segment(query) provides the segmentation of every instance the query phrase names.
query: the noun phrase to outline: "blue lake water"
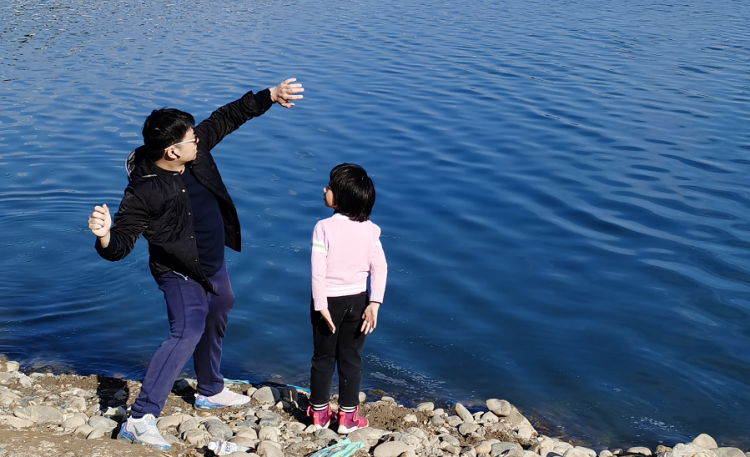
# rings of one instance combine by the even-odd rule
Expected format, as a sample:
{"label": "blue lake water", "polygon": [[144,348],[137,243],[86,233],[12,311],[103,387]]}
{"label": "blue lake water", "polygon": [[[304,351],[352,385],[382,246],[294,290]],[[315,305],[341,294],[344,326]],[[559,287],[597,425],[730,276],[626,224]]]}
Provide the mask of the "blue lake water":
{"label": "blue lake water", "polygon": [[307,383],[312,346],[309,319],[309,239],[314,223],[330,214],[321,201],[329,170],[341,161],[359,163],[370,172],[379,195],[371,218],[382,228],[390,275],[378,327],[366,344],[363,388],[376,397],[378,388],[408,404],[427,398],[478,406],[489,397],[505,398],[546,426],[546,435],[568,435],[594,447],[683,442],[705,431],[724,445],[750,446],[746,408],[750,401],[750,128],[750,3],[738,1],[440,1],[218,2],[18,1],[0,3],[0,273],[0,349],[25,368],[112,374],[137,379],[168,329],[163,301],[148,271],[145,240],[123,262],[110,263],[98,258],[85,219],[96,203],[116,208],[125,185],[124,158],[140,141],[140,126],[152,109],[166,105],[192,112],[199,121],[221,104],[294,76],[305,86],[305,98],[289,111],[277,106],[225,139],[213,152],[239,211],[243,230],[243,253],[226,252],[236,299],[225,341],[224,374],[230,378]]}

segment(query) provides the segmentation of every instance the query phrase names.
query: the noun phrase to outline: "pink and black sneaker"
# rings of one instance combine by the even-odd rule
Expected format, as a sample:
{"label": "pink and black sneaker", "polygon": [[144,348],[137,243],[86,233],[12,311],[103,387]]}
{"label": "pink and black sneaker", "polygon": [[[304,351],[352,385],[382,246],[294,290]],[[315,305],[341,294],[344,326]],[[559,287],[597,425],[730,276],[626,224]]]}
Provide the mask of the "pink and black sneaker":
{"label": "pink and black sneaker", "polygon": [[327,405],[325,410],[319,411],[314,411],[311,405],[307,410],[307,416],[312,418],[313,424],[319,429],[327,428],[335,417],[334,413],[332,412],[329,404]]}
{"label": "pink and black sneaker", "polygon": [[358,407],[352,412],[348,412],[338,411],[338,434],[348,434],[356,430],[363,428],[368,427],[368,421],[366,418],[358,416]]}

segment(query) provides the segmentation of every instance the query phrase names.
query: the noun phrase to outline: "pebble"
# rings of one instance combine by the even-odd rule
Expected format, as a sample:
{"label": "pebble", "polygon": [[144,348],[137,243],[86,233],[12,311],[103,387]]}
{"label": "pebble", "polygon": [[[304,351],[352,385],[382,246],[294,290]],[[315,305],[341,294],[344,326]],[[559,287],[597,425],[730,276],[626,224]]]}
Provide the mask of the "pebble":
{"label": "pebble", "polygon": [[314,434],[315,437],[326,440],[334,440],[339,438],[338,434],[332,430],[328,428],[324,428],[315,431]]}
{"label": "pebble", "polygon": [[412,450],[407,444],[400,441],[392,441],[390,442],[382,443],[375,448],[373,454],[374,457],[399,457],[402,453],[412,451]]}
{"label": "pebble", "polygon": [[87,440],[99,439],[105,436],[106,432],[105,430],[97,428],[94,428],[86,437]]}
{"label": "pebble", "polygon": [[732,447],[719,447],[721,448],[714,449],[714,451],[718,457],[744,457],[745,453],[739,449]]}
{"label": "pebble", "polygon": [[404,416],[403,421],[406,423],[414,423],[418,422],[417,416],[414,414],[406,414],[408,415]]}
{"label": "pebble", "polygon": [[357,441],[364,443],[367,448],[374,446],[378,441],[383,436],[385,432],[375,428],[367,427],[365,428],[356,430],[348,435],[349,438],[352,442]]}
{"label": "pebble", "polygon": [[672,451],[665,453],[665,457],[716,457],[716,454],[712,451],[708,449],[698,445],[692,443],[688,444],[682,443],[675,445]]}
{"label": "pebble", "polygon": [[457,415],[462,421],[472,423],[474,422],[474,419],[470,412],[460,403],[455,403],[454,409]]}
{"label": "pebble", "polygon": [[258,433],[258,439],[265,441],[265,440],[277,442],[279,441],[279,433],[276,427],[262,427]]}
{"label": "pebble", "polygon": [[503,417],[511,415],[512,409],[511,405],[507,400],[493,399],[486,400],[486,405],[489,410],[499,417]]}
{"label": "pebble", "polygon": [[651,450],[649,448],[636,446],[638,447],[632,447],[627,449],[627,453],[630,454],[640,454],[646,456],[651,456],[652,454]]}
{"label": "pebble", "polygon": [[116,426],[117,428],[118,423],[108,418],[101,416],[93,416],[87,421],[88,425],[95,429],[102,430],[106,432],[112,431]]}
{"label": "pebble", "polygon": [[268,386],[264,386],[253,393],[251,398],[263,404],[275,404],[280,396],[278,392],[273,388]]}
{"label": "pebble", "polygon": [[284,457],[284,453],[279,447],[275,446],[273,442],[267,441],[261,441],[257,449],[257,454],[261,457]]}
{"label": "pebble", "polygon": [[423,411],[427,412],[432,411],[436,408],[435,407],[434,403],[430,402],[424,402],[419,404],[418,404],[416,408],[416,411]]}

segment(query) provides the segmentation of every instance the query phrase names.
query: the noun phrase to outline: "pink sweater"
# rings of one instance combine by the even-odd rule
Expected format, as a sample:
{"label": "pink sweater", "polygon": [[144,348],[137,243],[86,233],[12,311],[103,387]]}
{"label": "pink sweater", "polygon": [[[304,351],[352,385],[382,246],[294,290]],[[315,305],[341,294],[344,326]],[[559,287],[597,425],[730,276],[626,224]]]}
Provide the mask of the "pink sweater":
{"label": "pink sweater", "polygon": [[312,281],[312,292],[315,310],[328,309],[327,297],[334,297],[357,294],[367,290],[367,278],[370,274],[370,301],[383,302],[387,273],[386,259],[379,239],[381,231],[379,227],[370,221],[361,222],[353,221],[347,217],[337,213],[331,217],[320,221],[315,226],[312,237],[311,269]]}

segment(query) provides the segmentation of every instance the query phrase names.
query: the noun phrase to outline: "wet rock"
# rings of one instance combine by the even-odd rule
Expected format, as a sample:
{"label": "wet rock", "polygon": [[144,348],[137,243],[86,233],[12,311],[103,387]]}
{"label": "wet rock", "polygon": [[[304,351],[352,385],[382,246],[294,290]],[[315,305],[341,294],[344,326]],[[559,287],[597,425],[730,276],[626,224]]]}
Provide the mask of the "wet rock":
{"label": "wet rock", "polygon": [[454,409],[458,417],[460,417],[462,421],[469,423],[473,423],[474,419],[470,412],[460,403],[455,403]]}
{"label": "wet rock", "polygon": [[646,456],[651,456],[652,454],[651,450],[645,447],[635,446],[637,447],[632,447],[628,449],[627,448],[627,453],[630,454],[640,454]]}
{"label": "wet rock", "polygon": [[408,452],[412,450],[407,444],[400,441],[392,441],[390,442],[382,443],[375,448],[373,452],[373,457],[398,457],[403,453]]}
{"label": "wet rock", "polygon": [[718,448],[718,445],[714,439],[710,435],[706,434],[699,434],[692,442],[692,444],[699,446],[706,449],[714,449]]}

